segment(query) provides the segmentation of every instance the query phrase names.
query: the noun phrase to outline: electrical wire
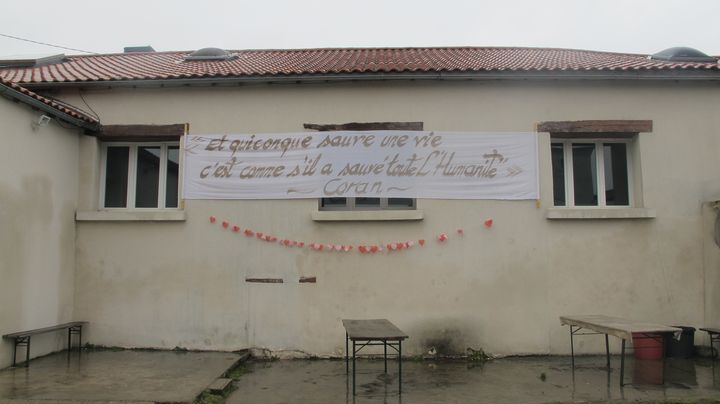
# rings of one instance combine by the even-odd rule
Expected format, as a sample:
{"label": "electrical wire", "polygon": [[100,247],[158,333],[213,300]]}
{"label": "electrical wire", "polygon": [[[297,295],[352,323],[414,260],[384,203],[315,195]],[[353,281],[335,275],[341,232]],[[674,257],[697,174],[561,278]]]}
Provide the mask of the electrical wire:
{"label": "electrical wire", "polygon": [[78,94],[85,105],[86,106],[87,106],[94,116],[98,121],[99,123],[101,120],[99,114],[96,113],[88,103],[84,97],[83,95],[83,91],[79,89]]}
{"label": "electrical wire", "polygon": [[50,44],[48,43],[42,42],[14,36],[6,34],[0,33],[0,36],[27,42],[53,47],[63,49],[75,51],[91,54],[99,54],[96,52],[92,52],[79,49]]}

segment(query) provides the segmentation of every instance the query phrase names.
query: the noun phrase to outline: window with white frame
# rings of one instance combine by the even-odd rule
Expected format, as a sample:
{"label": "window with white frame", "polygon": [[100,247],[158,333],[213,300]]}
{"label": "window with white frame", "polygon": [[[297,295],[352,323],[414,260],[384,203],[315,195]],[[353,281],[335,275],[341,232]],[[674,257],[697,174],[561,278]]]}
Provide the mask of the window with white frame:
{"label": "window with white frame", "polygon": [[148,208],[161,209],[178,207],[179,192],[179,148],[178,142],[157,142],[153,143],[106,143],[102,145],[100,207],[107,208],[141,209]]}
{"label": "window with white frame", "polygon": [[554,206],[579,207],[627,207],[633,204],[631,177],[631,152],[632,143],[631,139],[552,139],[551,146],[554,202]]}
{"label": "window with white frame", "polygon": [[349,197],[342,197],[338,198],[320,198],[319,210],[353,211],[351,210],[412,210],[416,209],[416,199],[412,198],[379,198],[357,197],[353,198]]}

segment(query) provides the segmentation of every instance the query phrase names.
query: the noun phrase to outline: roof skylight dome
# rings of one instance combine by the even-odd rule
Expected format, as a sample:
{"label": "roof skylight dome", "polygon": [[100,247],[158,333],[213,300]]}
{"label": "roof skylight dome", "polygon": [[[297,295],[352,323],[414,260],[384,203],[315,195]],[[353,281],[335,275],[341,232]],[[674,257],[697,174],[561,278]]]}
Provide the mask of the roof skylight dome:
{"label": "roof skylight dome", "polygon": [[211,47],[206,47],[193,52],[184,58],[184,60],[189,61],[204,61],[202,60],[211,61],[216,60],[220,61],[227,60],[231,60],[237,58],[237,54],[233,53],[223,49]]}
{"label": "roof skylight dome", "polygon": [[657,60],[681,62],[690,62],[713,63],[718,61],[716,59],[696,49],[688,47],[672,47],[651,55],[650,59]]}

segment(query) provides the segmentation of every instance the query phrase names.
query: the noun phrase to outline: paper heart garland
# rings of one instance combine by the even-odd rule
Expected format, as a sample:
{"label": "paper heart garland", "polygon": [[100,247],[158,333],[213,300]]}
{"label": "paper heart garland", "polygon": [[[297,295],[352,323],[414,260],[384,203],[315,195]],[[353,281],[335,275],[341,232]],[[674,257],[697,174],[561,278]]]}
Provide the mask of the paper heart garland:
{"label": "paper heart garland", "polygon": [[[278,237],[260,232],[255,232],[250,229],[243,229],[238,225],[231,224],[228,220],[224,220],[221,222],[222,228],[229,229],[236,233],[242,232],[248,237],[255,237],[260,240],[268,242],[276,242],[281,245],[287,247],[296,247],[303,248],[306,244],[301,241],[296,241],[288,239],[278,239]],[[401,242],[393,242],[376,245],[358,245],[357,249],[359,253],[363,253],[393,252],[412,248],[416,243],[420,246],[425,247],[426,239],[419,239]],[[329,251],[348,252],[354,249],[354,246],[331,243],[322,244],[313,242],[307,246],[316,251],[321,251],[325,250]],[[442,243],[450,239],[447,233],[441,233],[437,235],[437,240]],[[488,218],[483,222],[485,227],[490,228],[494,225],[492,218]],[[464,229],[459,228],[455,231],[460,237],[465,235]],[[219,220],[214,216],[209,216],[210,223],[215,223]]]}

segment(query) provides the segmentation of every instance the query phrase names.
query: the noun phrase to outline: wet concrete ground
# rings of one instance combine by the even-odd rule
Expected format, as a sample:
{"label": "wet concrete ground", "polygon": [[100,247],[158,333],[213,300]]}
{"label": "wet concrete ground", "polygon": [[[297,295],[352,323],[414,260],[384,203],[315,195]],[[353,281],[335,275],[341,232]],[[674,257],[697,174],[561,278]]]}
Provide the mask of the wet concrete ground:
{"label": "wet concrete ground", "polygon": [[250,362],[247,366],[250,373],[244,375],[236,383],[237,389],[227,399],[228,404],[251,403],[437,403],[523,403],[635,401],[681,399],[685,400],[702,398],[720,400],[720,361],[713,362],[707,359],[687,360],[667,360],[664,368],[662,361],[626,361],[625,382],[634,384],[619,387],[619,357],[612,357],[612,372],[606,371],[604,356],[588,356],[576,358],[576,367],[573,373],[569,357],[520,357],[499,359],[482,364],[459,362],[427,361],[403,361],[402,394],[398,391],[397,363],[393,361],[388,363],[388,376],[383,376],[383,362],[379,360],[358,360],[357,396],[352,396],[351,377],[346,376],[345,362],[338,360],[309,360]]}
{"label": "wet concrete ground", "polygon": [[0,371],[0,403],[39,400],[105,401],[144,402],[191,402],[211,383],[235,363],[241,356],[231,353],[206,352],[128,351],[106,351],[62,352],[31,360],[29,367],[10,368]]}

